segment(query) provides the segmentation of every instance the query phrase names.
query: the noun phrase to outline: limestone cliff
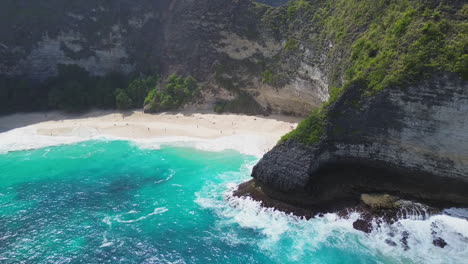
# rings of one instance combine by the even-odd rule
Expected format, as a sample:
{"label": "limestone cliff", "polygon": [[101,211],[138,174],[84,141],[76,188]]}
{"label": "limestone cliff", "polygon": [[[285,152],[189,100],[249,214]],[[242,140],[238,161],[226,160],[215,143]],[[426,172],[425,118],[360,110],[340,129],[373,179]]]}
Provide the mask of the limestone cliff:
{"label": "limestone cliff", "polygon": [[[77,65],[99,77],[110,72],[133,73],[157,72],[165,76],[175,73],[194,76],[202,85],[202,95],[195,104],[186,107],[212,110],[216,102],[233,100],[237,98],[253,98],[249,102],[256,104],[254,113],[285,113],[305,115],[328,99],[328,87],[324,74],[315,67],[305,62],[302,66],[291,68],[291,74],[268,80],[262,80],[264,73],[271,72],[272,60],[287,68],[290,52],[285,51],[286,36],[275,34],[262,21],[264,13],[275,9],[247,0],[232,0],[226,1],[208,0],[116,1],[85,1],[69,4],[54,0],[46,0],[39,3],[31,3],[24,1],[7,1],[0,11],[0,75],[25,78],[42,81],[56,75],[60,64]],[[301,59],[291,63],[302,63]]]}
{"label": "limestone cliff", "polygon": [[[318,72],[324,73],[331,92],[330,100],[299,125],[297,129],[288,135],[254,167],[252,175],[254,180],[240,187],[238,194],[249,194],[255,198],[263,200],[267,205],[277,206],[283,202],[319,210],[333,207],[339,204],[355,204],[362,193],[389,193],[402,197],[442,205],[468,205],[468,126],[466,116],[468,112],[468,57],[465,43],[468,38],[465,21],[468,16],[468,5],[457,1],[375,1],[373,7],[364,1],[343,1],[335,0],[316,7],[306,1],[299,1],[287,11],[294,16],[310,16],[324,28],[305,31],[315,35],[308,45],[302,44],[302,39],[291,40],[290,45],[294,49],[322,51],[324,58],[315,64]],[[329,46],[313,46],[329,41]]]}
{"label": "limestone cliff", "polygon": [[291,139],[281,143],[268,153],[263,158],[255,167],[252,175],[258,183],[271,198],[283,200],[302,206],[319,206],[324,203],[345,200],[359,199],[360,193],[373,192],[393,193],[401,197],[431,202],[450,203],[468,205],[468,197],[466,190],[468,183],[468,123],[466,117],[468,110],[468,83],[455,75],[439,73],[432,78],[406,88],[398,87],[389,88],[371,99],[361,96],[358,84],[348,88],[340,99],[330,106],[324,135],[318,143],[310,145]]}

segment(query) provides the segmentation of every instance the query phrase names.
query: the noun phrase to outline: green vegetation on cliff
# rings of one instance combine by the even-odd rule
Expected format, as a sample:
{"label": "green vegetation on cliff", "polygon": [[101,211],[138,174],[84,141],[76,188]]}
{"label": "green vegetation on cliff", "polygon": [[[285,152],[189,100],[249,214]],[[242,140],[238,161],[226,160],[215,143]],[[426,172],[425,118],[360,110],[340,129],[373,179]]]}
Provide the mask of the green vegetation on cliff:
{"label": "green vegetation on cliff", "polygon": [[116,92],[116,98],[115,96],[116,104],[117,108],[123,110],[129,109],[132,107],[133,103],[132,99],[128,96],[127,92],[123,89],[118,89]]}
{"label": "green vegetation on cliff", "polygon": [[277,76],[274,75],[271,70],[265,70],[262,74],[262,76],[261,81],[266,84],[274,85],[276,82]]}
{"label": "green vegetation on cliff", "polygon": [[[313,112],[311,116],[302,122],[297,129],[284,136],[282,140],[297,139],[307,143],[316,143],[321,139],[326,130],[328,108],[351,83],[359,83],[363,95],[371,96],[389,87],[409,85],[423,79],[438,71],[458,73],[463,78],[468,78],[468,4],[464,4],[460,1],[433,1],[411,0],[392,1],[382,0],[371,1],[361,0],[343,0],[315,1],[305,5],[303,0],[291,2],[287,8],[288,17],[286,30],[289,35],[300,36],[302,41],[330,47],[324,50],[329,58],[335,58],[336,63],[331,66],[329,84],[333,88],[330,100],[320,109]],[[300,28],[294,27],[299,21],[304,25]]]}
{"label": "green vegetation on cliff", "polygon": [[193,77],[189,76],[184,78],[185,77],[175,74],[171,74],[173,75],[169,76],[162,88],[160,89],[155,88],[150,91],[144,101],[145,105],[145,111],[154,112],[164,111],[169,110],[174,110],[191,101],[198,91],[198,86],[197,82]]}
{"label": "green vegetation on cliff", "polygon": [[[128,86],[125,92],[129,97],[131,101],[131,107],[142,107],[146,98],[148,93],[156,88],[158,82],[158,78],[153,76],[143,76],[133,80]],[[118,104],[117,103],[117,107],[120,108]]]}
{"label": "green vegetation on cliff", "polygon": [[59,65],[59,74],[55,77],[49,79],[43,84],[48,91],[48,102],[47,107],[50,109],[56,109],[68,111],[81,111],[92,107],[103,108],[115,108],[115,100],[114,91],[118,89],[126,87],[127,83],[126,77],[118,73],[112,73],[102,77],[91,76],[89,72],[78,66],[74,65]]}
{"label": "green vegetation on cliff", "polygon": [[113,109],[117,108],[123,110],[134,108],[141,108],[147,94],[156,87],[158,78],[153,76],[141,76],[135,77],[116,72],[107,74],[104,76],[94,76],[84,69],[76,65],[59,65],[58,70],[58,76],[47,79],[44,83],[33,82],[20,77],[14,78],[8,78],[0,75],[0,113],[8,113],[16,111],[47,110],[61,110],[71,112],[85,111],[91,108],[109,109]]}
{"label": "green vegetation on cliff", "polygon": [[5,113],[9,113],[17,111],[24,111],[25,109],[32,110],[45,110],[47,105],[47,97],[43,94],[47,95],[47,91],[42,86],[33,83],[27,79],[13,78],[0,75],[0,114]]}
{"label": "green vegetation on cliff", "polygon": [[157,78],[152,76],[145,77],[141,76],[135,78],[117,73],[111,73],[104,76],[93,76],[84,69],[74,65],[59,65],[59,73],[57,77],[50,78],[44,85],[49,89],[48,98],[48,107],[51,109],[56,109],[68,111],[82,111],[93,107],[107,109],[117,108],[123,110],[142,107],[145,98],[148,92],[156,87],[157,82]]}

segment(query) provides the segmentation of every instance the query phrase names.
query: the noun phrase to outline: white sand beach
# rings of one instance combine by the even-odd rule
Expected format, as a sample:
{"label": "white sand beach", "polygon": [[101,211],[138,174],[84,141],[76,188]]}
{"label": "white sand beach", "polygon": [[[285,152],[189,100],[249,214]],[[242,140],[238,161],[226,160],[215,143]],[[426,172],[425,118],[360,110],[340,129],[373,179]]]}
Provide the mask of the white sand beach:
{"label": "white sand beach", "polygon": [[75,115],[58,112],[34,113],[21,113],[0,117],[0,140],[0,151],[7,151],[27,149],[70,143],[97,138],[132,140],[144,146],[155,147],[164,143],[189,143],[198,148],[218,151],[224,149],[234,149],[247,154],[260,156],[273,147],[282,136],[295,128],[300,118],[273,115],[268,117],[225,114],[185,112],[175,113],[147,114],[140,111],[122,112],[100,111],[92,111],[84,114]]}

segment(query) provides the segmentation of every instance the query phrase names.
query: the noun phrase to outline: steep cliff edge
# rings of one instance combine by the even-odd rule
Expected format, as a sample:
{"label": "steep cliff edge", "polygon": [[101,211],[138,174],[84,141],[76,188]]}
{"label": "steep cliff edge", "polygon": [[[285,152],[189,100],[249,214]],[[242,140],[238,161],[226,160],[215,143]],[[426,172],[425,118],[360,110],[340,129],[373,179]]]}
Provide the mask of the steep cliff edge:
{"label": "steep cliff edge", "polygon": [[306,1],[299,1],[301,8],[313,13],[315,18],[322,13],[326,14],[322,21],[332,21],[318,35],[331,29],[334,35],[327,39],[333,40],[326,61],[339,61],[340,65],[321,64],[321,67],[329,65],[329,82],[331,97],[329,101],[300,124],[296,130],[285,136],[275,148],[264,156],[254,168],[252,174],[254,180],[240,186],[237,195],[248,194],[269,206],[286,207],[294,205],[318,211],[335,209],[341,205],[357,205],[362,193],[389,193],[403,198],[425,202],[436,205],[468,205],[468,126],[466,116],[468,112],[467,40],[466,19],[468,15],[468,5],[457,1],[402,1],[397,4],[390,1],[375,1],[375,7],[359,1],[329,1],[330,5],[324,4],[320,12]]}
{"label": "steep cliff edge", "polygon": [[[151,74],[160,75],[164,78],[174,73],[195,77],[202,88],[201,96],[187,107],[198,109],[213,109],[216,104],[229,102],[227,111],[243,111],[246,107],[252,109],[252,113],[286,113],[304,116],[328,99],[328,82],[325,75],[310,63],[315,55],[303,56],[301,49],[293,50],[286,44],[289,37],[288,22],[275,14],[286,14],[288,6],[276,8],[247,0],[231,0],[227,1],[203,0],[149,1],[145,0],[129,1],[125,0],[96,2],[88,0],[70,4],[55,0],[47,0],[36,3],[24,1],[6,1],[0,11],[0,100],[4,104],[15,101],[20,106],[25,101],[32,102],[43,96],[47,102],[48,89],[33,87],[29,89],[9,88],[8,92],[2,93],[2,80],[16,78],[42,82],[59,74],[59,65],[77,65],[95,76],[103,76],[115,72],[133,76]],[[272,30],[268,21],[269,13],[274,21],[281,24],[280,28]],[[11,107],[11,111],[35,110],[29,103],[19,109]],[[42,108],[49,108],[44,103]]]}
{"label": "steep cliff edge", "polygon": [[433,78],[405,88],[397,87],[388,88],[371,99],[363,98],[358,84],[348,88],[340,99],[330,106],[324,135],[319,142],[311,145],[303,143],[296,139],[289,139],[281,143],[268,153],[263,158],[254,168],[252,175],[257,183],[269,197],[297,205],[311,207],[335,202],[359,200],[361,193],[389,193],[406,198],[439,203],[468,205],[468,195],[466,191],[468,184],[468,123],[465,116],[468,111],[468,82],[461,79],[457,75],[438,73]]}

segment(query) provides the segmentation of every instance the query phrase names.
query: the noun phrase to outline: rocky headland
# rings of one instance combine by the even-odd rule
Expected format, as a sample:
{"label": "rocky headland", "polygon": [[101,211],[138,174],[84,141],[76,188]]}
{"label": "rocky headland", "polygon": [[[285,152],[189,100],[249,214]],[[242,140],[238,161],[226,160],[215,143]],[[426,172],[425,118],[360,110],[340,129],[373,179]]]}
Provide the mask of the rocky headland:
{"label": "rocky headland", "polygon": [[[364,72],[362,64],[358,66],[360,72],[354,72],[354,61],[360,60],[360,50],[351,52],[351,57],[346,76],[356,74],[353,80],[344,81],[344,85],[332,92],[330,100],[300,124],[296,130],[285,136],[273,150],[266,154],[254,168],[252,174],[253,180],[240,185],[235,195],[242,196],[246,195],[262,202],[264,206],[273,207],[307,217],[313,217],[328,212],[336,212],[344,216],[352,212],[360,212],[363,218],[355,222],[355,228],[370,233],[372,221],[394,221],[400,218],[420,216],[424,218],[445,208],[455,206],[468,207],[468,124],[465,117],[468,112],[468,83],[465,71],[450,70],[448,64],[432,67],[427,65],[416,71],[411,67],[397,74],[399,81],[393,79],[392,63],[385,62],[387,75],[380,76],[380,82],[376,83],[373,76],[382,61],[373,61]],[[382,53],[384,43],[375,44],[375,51],[368,42],[370,49],[366,51],[365,58],[374,58],[373,52]],[[375,195],[386,202],[369,201],[368,194]],[[434,2],[418,7],[427,8],[438,4]],[[442,37],[451,42],[451,35],[444,33]],[[439,55],[428,51],[432,60]],[[412,50],[407,48],[405,56],[411,56]],[[443,246],[443,241],[435,240],[434,244]],[[353,44],[355,48],[362,44],[359,40]],[[384,8],[383,16],[392,11]],[[423,32],[422,39],[415,42],[426,40]],[[406,38],[402,33],[400,41]]]}

